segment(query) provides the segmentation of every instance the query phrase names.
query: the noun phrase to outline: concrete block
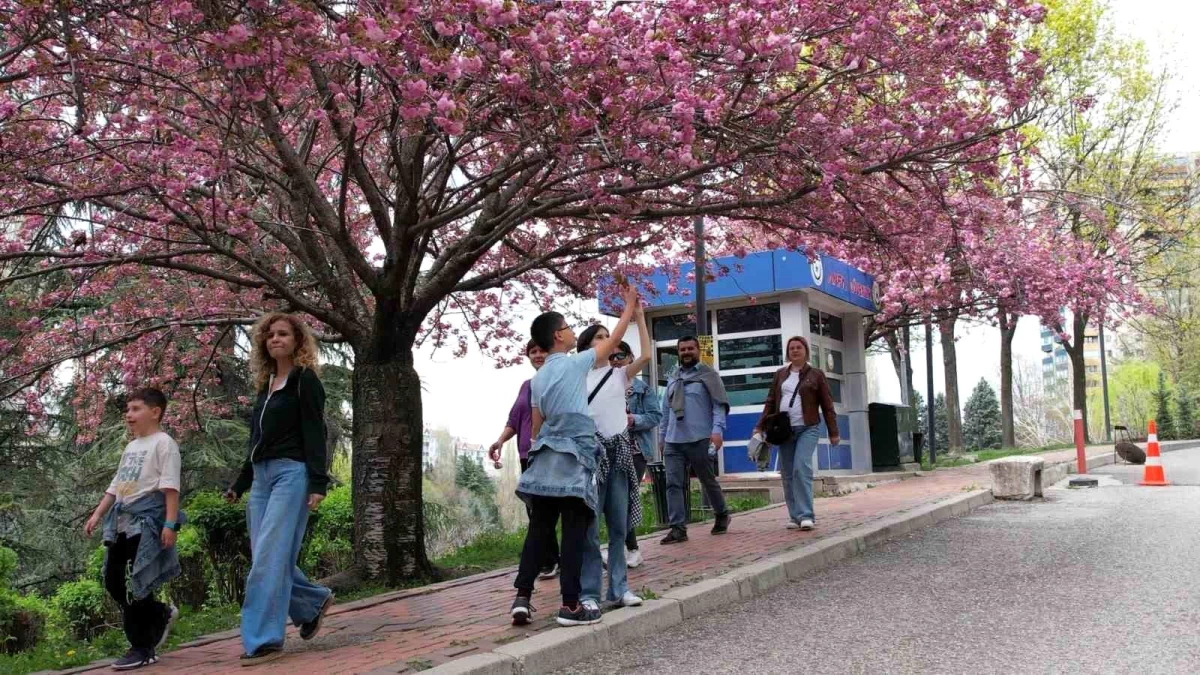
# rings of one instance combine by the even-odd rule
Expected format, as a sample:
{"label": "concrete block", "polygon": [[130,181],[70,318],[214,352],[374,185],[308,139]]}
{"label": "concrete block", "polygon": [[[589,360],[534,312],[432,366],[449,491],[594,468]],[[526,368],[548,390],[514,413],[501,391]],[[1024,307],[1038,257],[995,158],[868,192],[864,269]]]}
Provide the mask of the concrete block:
{"label": "concrete block", "polygon": [[786,582],[787,576],[784,566],[781,561],[768,558],[767,560],[744,566],[717,578],[726,579],[738,585],[740,599],[746,600],[762,595],[767,591]]}
{"label": "concrete block", "polygon": [[611,648],[608,629],[602,624],[557,628],[542,632],[527,639],[498,647],[493,652],[515,660],[514,670],[525,675],[537,675],[543,673],[550,673],[594,656]]}
{"label": "concrete block", "polygon": [[741,598],[739,585],[729,579],[713,578],[670,591],[662,595],[664,599],[679,602],[682,617],[685,621],[713,610],[726,607],[731,604],[739,602]]}
{"label": "concrete block", "polygon": [[645,601],[642,606],[624,608],[605,614],[602,623],[608,630],[610,643],[614,648],[645,636],[657,634],[682,622],[683,618],[680,602],[674,600],[657,599]]}
{"label": "concrete block", "polygon": [[[514,675],[517,662],[513,657],[494,652],[477,654],[447,662],[424,672],[433,675]],[[405,660],[397,663],[407,669],[409,665]],[[380,672],[402,672],[402,670],[389,671],[386,667]]]}
{"label": "concrete block", "polygon": [[1042,473],[1046,462],[1042,457],[1028,456],[1013,456],[995,460],[989,464],[992,477],[992,490],[994,497],[1002,499],[1029,500],[1042,495]]}

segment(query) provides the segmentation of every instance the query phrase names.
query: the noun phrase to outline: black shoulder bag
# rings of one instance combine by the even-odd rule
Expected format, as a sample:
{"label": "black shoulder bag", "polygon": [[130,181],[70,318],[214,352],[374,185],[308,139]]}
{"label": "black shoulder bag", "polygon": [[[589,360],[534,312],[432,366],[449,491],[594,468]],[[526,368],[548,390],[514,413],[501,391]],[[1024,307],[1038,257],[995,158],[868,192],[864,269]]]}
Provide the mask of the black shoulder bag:
{"label": "black shoulder bag", "polygon": [[608,371],[601,380],[591,392],[586,402],[590,405],[590,404],[607,382],[614,372],[614,368],[610,366]]}
{"label": "black shoulder bag", "polygon": [[[778,446],[790,441],[793,435],[789,413],[782,409],[767,417],[763,429],[766,441],[770,444]],[[797,384],[790,401],[788,408],[793,407],[802,385],[808,373],[807,369],[803,374],[798,374]]]}

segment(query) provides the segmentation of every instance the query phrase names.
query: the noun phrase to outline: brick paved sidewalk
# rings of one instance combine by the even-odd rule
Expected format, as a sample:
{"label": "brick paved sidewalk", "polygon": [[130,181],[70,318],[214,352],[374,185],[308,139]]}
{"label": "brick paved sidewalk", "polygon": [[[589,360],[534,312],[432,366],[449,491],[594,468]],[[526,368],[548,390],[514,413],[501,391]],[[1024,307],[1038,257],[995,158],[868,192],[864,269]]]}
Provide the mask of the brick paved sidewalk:
{"label": "brick paved sidewalk", "polygon": [[[294,629],[289,629],[286,658],[252,669],[256,673],[412,673],[463,656],[484,652],[550,628],[558,606],[558,580],[540,581],[533,597],[537,621],[520,629],[510,626],[508,611],[513,595],[514,567],[421,588],[379,596],[335,608],[325,622],[321,635],[308,643],[299,640]],[[817,530],[807,533],[784,529],[787,518],[782,504],[734,516],[729,534],[713,537],[702,523],[689,528],[690,542],[667,547],[659,546],[656,535],[641,539],[645,564],[628,572],[632,590],[650,589],[659,595],[672,588],[719,575],[789,549],[968,491],[991,486],[986,465],[971,465],[889,483],[841,497],[817,500]],[[208,637],[160,656],[160,663],[150,669],[174,673],[226,673],[239,671],[240,642],[235,631]],[[1074,457],[1074,450],[1043,454],[1047,461],[1064,461]],[[79,672],[94,672],[106,666],[92,666]]]}

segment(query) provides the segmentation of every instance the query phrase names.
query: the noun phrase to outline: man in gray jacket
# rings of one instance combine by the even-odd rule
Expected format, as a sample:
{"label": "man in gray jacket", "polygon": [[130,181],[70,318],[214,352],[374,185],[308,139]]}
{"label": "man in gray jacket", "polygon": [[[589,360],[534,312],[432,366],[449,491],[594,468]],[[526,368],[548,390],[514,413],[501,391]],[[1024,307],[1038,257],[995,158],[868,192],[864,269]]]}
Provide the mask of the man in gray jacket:
{"label": "man in gray jacket", "polygon": [[699,361],[699,342],[695,336],[687,336],[678,340],[679,369],[670,377],[663,403],[663,421],[659,428],[659,437],[664,449],[664,461],[667,477],[667,500],[671,531],[660,543],[665,545],[687,541],[685,491],[689,489],[688,466],[698,477],[716,516],[712,534],[722,534],[727,531],[730,519],[723,493],[710,465],[708,454],[710,444],[719,451],[722,447],[729,405],[724,386],[717,372]]}

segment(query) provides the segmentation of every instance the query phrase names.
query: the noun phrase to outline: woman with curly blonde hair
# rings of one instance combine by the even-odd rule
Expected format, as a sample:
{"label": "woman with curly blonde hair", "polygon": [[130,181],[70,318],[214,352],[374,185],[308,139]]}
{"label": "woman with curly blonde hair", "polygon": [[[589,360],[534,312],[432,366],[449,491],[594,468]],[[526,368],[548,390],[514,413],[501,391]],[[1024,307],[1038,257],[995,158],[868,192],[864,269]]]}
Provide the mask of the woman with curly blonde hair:
{"label": "woman with curly blonde hair", "polygon": [[248,454],[239,477],[226,493],[226,500],[235,503],[248,488],[251,492],[247,512],[252,551],[252,566],[248,576],[241,623],[244,666],[272,660],[282,655],[287,618],[300,628],[300,638],[307,640],[315,636],[334,598],[331,590],[311,583],[296,565],[309,514],[323,500],[328,484],[324,415],[325,393],[318,375],[318,349],[314,335],[299,317],[282,313],[270,313],[257,322],[251,332],[252,345],[250,363],[258,396],[250,421],[251,430]]}

